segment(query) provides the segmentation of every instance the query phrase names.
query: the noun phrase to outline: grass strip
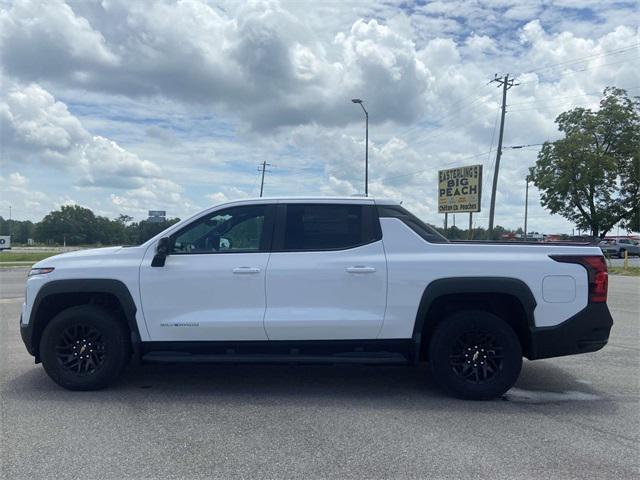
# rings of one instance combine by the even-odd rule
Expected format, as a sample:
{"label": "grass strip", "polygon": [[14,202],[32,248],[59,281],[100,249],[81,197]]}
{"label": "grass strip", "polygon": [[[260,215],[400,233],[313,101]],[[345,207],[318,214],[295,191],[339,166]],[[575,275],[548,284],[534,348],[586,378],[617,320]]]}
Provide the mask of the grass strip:
{"label": "grass strip", "polygon": [[20,262],[24,262],[29,261],[34,263],[52,256],[57,254],[60,252],[16,252],[4,251],[0,253],[0,264]]}
{"label": "grass strip", "polygon": [[625,271],[624,267],[613,266],[608,268],[609,273],[617,275],[630,276],[640,276],[640,267],[636,266],[630,266]]}

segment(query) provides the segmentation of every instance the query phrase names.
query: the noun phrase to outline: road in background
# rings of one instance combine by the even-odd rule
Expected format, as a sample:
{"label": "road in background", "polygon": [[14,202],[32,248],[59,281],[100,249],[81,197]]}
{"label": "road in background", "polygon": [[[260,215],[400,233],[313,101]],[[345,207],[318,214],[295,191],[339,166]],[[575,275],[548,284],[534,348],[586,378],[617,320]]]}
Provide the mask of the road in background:
{"label": "road in background", "polygon": [[504,399],[486,402],[461,401],[444,396],[433,384],[426,368],[349,366],[151,365],[131,367],[116,387],[98,392],[68,392],[55,385],[25,351],[18,333],[18,317],[24,289],[25,269],[0,270],[0,380],[1,410],[0,475],[5,479],[130,478],[480,478],[531,479],[638,478],[640,430],[640,300],[640,278],[611,276],[609,299],[615,323],[609,345],[597,353],[525,363],[520,380]]}
{"label": "road in background", "polygon": [[[51,252],[52,255],[62,253],[89,248],[101,248],[99,247],[14,247],[12,250],[3,252],[5,259],[4,261],[9,261],[12,254],[27,253],[42,253]],[[623,266],[624,262],[624,259],[612,258],[607,261],[612,266]],[[628,257],[629,266],[640,266],[640,257]],[[2,261],[1,257],[0,261]]]}
{"label": "road in background", "polygon": [[[612,265],[610,266],[623,267],[624,265],[624,259],[621,259],[616,258],[608,260],[608,264]],[[631,266],[639,267],[640,265],[640,257],[629,257],[628,260],[628,265]]]}

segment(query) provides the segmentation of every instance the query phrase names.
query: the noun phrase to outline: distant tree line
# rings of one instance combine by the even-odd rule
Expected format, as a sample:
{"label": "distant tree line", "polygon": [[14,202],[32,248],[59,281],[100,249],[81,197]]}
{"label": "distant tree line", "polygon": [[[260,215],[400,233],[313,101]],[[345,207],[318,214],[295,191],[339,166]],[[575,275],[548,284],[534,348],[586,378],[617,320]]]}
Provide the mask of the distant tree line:
{"label": "distant tree line", "polygon": [[[471,239],[476,240],[503,240],[507,237],[513,238],[517,234],[522,234],[522,229],[512,230],[496,225],[493,230],[492,234],[490,235],[488,230],[482,227],[473,228]],[[449,227],[445,232],[444,228],[434,227],[449,240],[469,240],[469,230],[459,228],[454,225]]]}
{"label": "distant tree line", "polygon": [[[132,217],[122,214],[115,219],[95,215],[91,210],[77,205],[70,205],[49,213],[39,222],[11,220],[11,229],[9,227],[9,221],[0,216],[0,235],[7,235],[11,231],[13,244],[26,244],[29,238],[38,244],[48,244],[73,246],[82,245],[136,245],[144,242],[180,220],[179,218],[172,218],[162,222],[152,222],[145,220],[135,223]],[[472,240],[515,240],[518,235],[522,235],[522,229],[511,230],[498,225],[494,229],[492,235],[485,229],[481,227],[474,228],[471,236]],[[454,225],[449,227],[446,232],[443,228],[431,225],[450,240],[469,240],[469,229],[460,229]],[[571,240],[570,235],[562,235],[561,239]]]}
{"label": "distant tree line", "polygon": [[[435,227],[440,233],[450,240],[481,240],[504,241],[520,241],[525,240],[521,226],[514,230],[496,225],[490,235],[488,229],[481,227],[475,227],[470,237],[468,229],[461,229],[455,226],[449,226],[446,232],[443,228]],[[566,234],[553,235],[554,239],[562,241],[595,242],[597,239],[588,235],[583,235],[577,236]],[[530,230],[529,236],[526,240],[531,241],[539,241],[541,238],[538,233],[535,237]]]}
{"label": "distant tree line", "polygon": [[0,217],[0,235],[7,235],[11,232],[13,244],[26,244],[30,238],[39,244],[67,245],[71,246],[87,244],[118,245],[136,245],[144,242],[180,220],[179,218],[168,219],[163,222],[152,222],[145,220],[134,222],[132,216],[122,215],[115,219],[95,215],[90,209],[75,205],[70,205],[51,212],[39,222],[12,220],[9,226],[9,220]]}

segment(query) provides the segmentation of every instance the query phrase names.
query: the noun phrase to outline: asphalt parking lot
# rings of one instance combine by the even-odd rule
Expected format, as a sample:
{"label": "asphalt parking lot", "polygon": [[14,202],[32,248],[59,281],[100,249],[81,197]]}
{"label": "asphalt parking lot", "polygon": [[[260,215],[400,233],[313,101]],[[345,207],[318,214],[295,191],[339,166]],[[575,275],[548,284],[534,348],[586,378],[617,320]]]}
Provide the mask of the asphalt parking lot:
{"label": "asphalt parking lot", "polygon": [[487,402],[469,402],[447,398],[433,385],[425,368],[344,366],[283,366],[147,365],[130,368],[118,386],[99,392],[68,392],[56,386],[26,352],[19,337],[18,320],[26,269],[0,269],[0,393],[1,407],[0,472],[5,479],[244,478],[557,478],[640,478],[640,278],[611,276],[609,303],[615,322],[609,346],[597,353],[525,363],[520,380],[504,399]]}

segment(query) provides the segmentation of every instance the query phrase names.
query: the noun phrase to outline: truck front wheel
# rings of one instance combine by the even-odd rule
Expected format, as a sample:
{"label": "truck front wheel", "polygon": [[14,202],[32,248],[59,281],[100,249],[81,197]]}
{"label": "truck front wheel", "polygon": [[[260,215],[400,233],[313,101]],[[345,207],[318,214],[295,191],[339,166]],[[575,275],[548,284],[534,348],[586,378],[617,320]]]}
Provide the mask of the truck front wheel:
{"label": "truck front wheel", "polygon": [[462,311],[449,316],[438,325],[430,341],[429,358],[430,368],[435,381],[447,391],[460,398],[480,400],[492,399],[501,396],[516,382],[522,368],[522,349],[517,336],[511,327],[499,317],[484,311]]}
{"label": "truck front wheel", "polygon": [[59,385],[70,390],[97,390],[105,387],[118,377],[128,362],[130,355],[130,347],[127,328],[120,319],[108,310],[92,305],[80,305],[65,310],[56,315],[47,325],[40,340],[40,353],[45,372]]}

